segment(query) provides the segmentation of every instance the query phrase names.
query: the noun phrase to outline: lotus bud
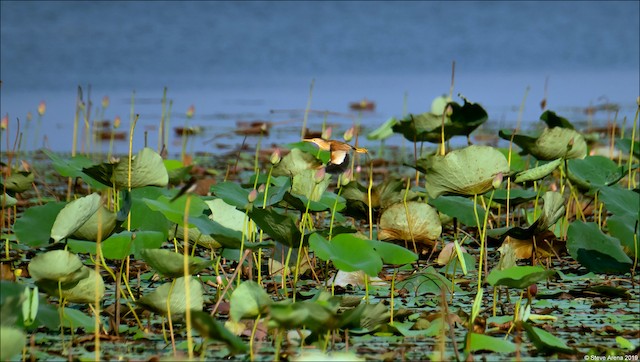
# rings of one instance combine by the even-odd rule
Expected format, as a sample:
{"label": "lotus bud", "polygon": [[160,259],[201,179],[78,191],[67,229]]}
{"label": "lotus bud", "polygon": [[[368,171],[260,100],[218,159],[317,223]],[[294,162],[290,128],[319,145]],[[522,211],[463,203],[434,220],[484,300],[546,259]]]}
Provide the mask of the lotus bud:
{"label": "lotus bud", "polygon": [[637,105],[640,106],[640,96],[638,96],[636,102],[637,100]]}
{"label": "lotus bud", "polygon": [[251,203],[253,203],[256,199],[258,194],[258,190],[254,189],[249,193],[248,197],[248,201]]}
{"label": "lotus bud", "polygon": [[503,173],[501,172],[499,172],[494,178],[492,182],[492,185],[494,189],[498,189],[502,183],[503,179]]}
{"label": "lotus bud", "polygon": [[192,118],[193,118],[195,111],[195,107],[194,105],[190,105],[186,113],[187,118],[191,119]]}
{"label": "lotus bud", "polygon": [[265,184],[261,184],[258,188],[258,192],[264,192],[266,188],[266,185]]}
{"label": "lotus bud", "polygon": [[109,106],[110,102],[110,100],[108,96],[104,96],[102,99],[102,103],[101,104],[103,109],[105,109]]}
{"label": "lotus bud", "polygon": [[272,154],[271,153],[270,161],[272,165],[277,165],[281,160],[281,152],[279,148],[276,148]]}
{"label": "lotus bud", "polygon": [[33,118],[33,116],[31,112],[27,112],[26,119],[27,122],[30,122]]}
{"label": "lotus bud", "polygon": [[0,124],[0,129],[5,130],[3,129],[7,129],[8,125],[8,116],[6,115],[1,119]]}
{"label": "lotus bud", "polygon": [[352,127],[345,131],[343,137],[346,142],[350,142],[352,140],[354,133],[354,127]]}
{"label": "lotus bud", "polygon": [[324,167],[320,168],[319,168],[315,174],[314,178],[317,184],[323,181],[325,177],[326,171]]}
{"label": "lotus bud", "polygon": [[453,108],[452,108],[451,104],[448,104],[445,110],[445,113],[447,117],[450,117],[451,116],[453,112]]}
{"label": "lotus bud", "polygon": [[352,181],[353,175],[352,171],[351,169],[347,169],[341,176],[341,186],[345,186]]}
{"label": "lotus bud", "polygon": [[332,132],[332,128],[331,127],[327,127],[322,133],[321,138],[325,140],[329,140],[331,137]]}
{"label": "lotus bud", "polygon": [[120,124],[121,124],[121,120],[120,116],[116,116],[114,120],[113,127],[115,129],[119,128]]}
{"label": "lotus bud", "polygon": [[46,110],[46,103],[43,101],[41,101],[38,106],[38,112],[39,116],[43,116],[45,114]]}
{"label": "lotus bud", "polygon": [[532,298],[536,296],[538,288],[537,289],[537,284],[531,284],[525,291],[525,293],[528,298]]}

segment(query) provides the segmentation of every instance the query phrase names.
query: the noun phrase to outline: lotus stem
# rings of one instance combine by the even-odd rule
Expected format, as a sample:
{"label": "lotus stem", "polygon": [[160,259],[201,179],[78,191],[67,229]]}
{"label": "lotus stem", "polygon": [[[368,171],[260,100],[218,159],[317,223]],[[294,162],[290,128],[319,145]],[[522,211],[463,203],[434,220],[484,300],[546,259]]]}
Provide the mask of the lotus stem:
{"label": "lotus stem", "polygon": [[257,327],[259,323],[261,317],[261,313],[258,313],[258,315],[255,320],[252,330],[249,343],[250,343],[249,349],[250,355],[250,361],[254,361],[255,359],[254,345],[256,330],[257,332]]}
{"label": "lotus stem", "polygon": [[158,137],[158,151],[156,151],[160,154],[162,152],[163,146],[165,127],[166,105],[166,103],[167,87],[163,87],[163,95],[161,101],[161,106],[162,108],[160,122]]}
{"label": "lotus stem", "polygon": [[640,110],[640,97],[638,100],[638,105],[634,119],[632,129],[631,141],[628,162],[628,174],[629,180],[627,186],[629,190],[636,188],[636,184],[635,177],[632,177],[632,162],[633,158],[636,134],[637,124],[639,116]]}
{"label": "lotus stem", "polygon": [[[101,346],[100,345],[100,329],[99,331],[100,323],[100,292],[99,285],[96,279],[96,283],[94,283],[94,293],[95,297],[94,302],[94,329],[95,357],[96,362],[101,360],[100,355]],[[98,220],[97,221],[98,229],[97,227],[96,248],[96,259],[99,260],[102,253],[101,251],[102,243],[102,213],[98,211],[97,216]],[[94,268],[96,275],[100,276],[100,264],[101,263],[97,262],[94,264]]]}
{"label": "lotus stem", "polygon": [[[175,279],[173,279],[171,283],[166,302],[167,312],[167,316],[169,327],[171,341],[174,357],[177,357],[177,351],[176,347],[174,334],[172,321],[171,314],[171,298],[175,284]],[[187,308],[188,310],[188,306],[187,304]]]}
{"label": "lotus stem", "polygon": [[189,221],[188,223],[191,198],[191,194],[187,194],[185,205],[183,224],[183,239],[185,240],[183,248],[183,262],[184,280],[185,302],[187,307],[185,312],[186,324],[188,356],[190,360],[193,359],[193,341],[191,323],[191,306],[190,283],[191,279],[189,271]]}

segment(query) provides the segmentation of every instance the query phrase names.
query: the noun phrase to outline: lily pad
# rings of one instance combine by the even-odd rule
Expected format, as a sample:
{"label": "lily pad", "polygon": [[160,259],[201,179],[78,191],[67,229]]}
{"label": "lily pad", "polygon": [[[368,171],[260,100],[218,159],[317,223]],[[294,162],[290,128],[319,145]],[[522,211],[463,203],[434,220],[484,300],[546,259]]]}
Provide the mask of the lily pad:
{"label": "lily pad", "polygon": [[[18,218],[14,224],[14,231],[19,241],[24,244],[33,247],[38,247],[49,244],[51,229],[60,211],[65,207],[66,203],[62,202],[49,202],[44,205],[34,206],[26,209],[20,218]],[[38,224],[38,228],[33,226]]]}
{"label": "lily pad", "polygon": [[193,277],[189,277],[189,292],[190,297],[189,304],[187,304],[185,289],[185,277],[179,277],[172,282],[164,283],[151,293],[143,296],[136,302],[141,306],[156,313],[160,313],[164,315],[170,312],[172,316],[184,314],[189,309],[193,311],[202,311],[204,302],[203,297],[203,290],[199,281]]}
{"label": "lily pad", "polygon": [[618,167],[614,161],[602,156],[589,156],[582,159],[572,159],[567,161],[567,175],[572,182],[584,189],[598,189],[603,187],[612,185],[616,183],[625,176],[624,167],[622,166]]}
{"label": "lily pad", "polygon": [[482,194],[493,188],[493,182],[497,175],[502,174],[506,175],[509,171],[509,165],[503,154],[493,147],[474,145],[452,151],[443,157],[438,155],[434,155],[422,160],[421,166],[423,166],[426,180],[426,188],[431,198],[436,198],[441,195],[446,194],[469,195]]}
{"label": "lily pad", "polygon": [[423,202],[414,201],[406,202],[406,208],[404,203],[397,203],[384,210],[381,216],[379,236],[380,240],[396,240],[413,241],[428,244],[433,244],[440,236],[442,232],[442,227],[438,213],[433,207]]}
{"label": "lily pad", "polygon": [[521,322],[526,332],[528,337],[533,343],[536,348],[540,353],[547,354],[559,353],[570,354],[576,354],[575,350],[568,347],[563,340],[540,328],[531,325],[525,322]]}
{"label": "lily pad", "polygon": [[588,269],[596,273],[608,273],[615,274],[629,272],[634,262],[627,256],[622,248],[619,240],[601,232],[597,224],[591,222],[587,223],[580,221],[575,221],[569,225],[567,233],[567,249],[570,255]]}
{"label": "lily pad", "polygon": [[272,238],[278,242],[290,247],[299,247],[302,235],[293,219],[288,215],[282,214],[273,209],[253,208],[249,213],[250,218],[265,232]]}
{"label": "lily pad", "polygon": [[310,249],[314,251],[318,257],[323,260],[330,261],[339,269],[348,272],[361,270],[371,276],[376,276],[382,269],[383,263],[380,256],[369,242],[365,240],[349,234],[339,234],[329,241],[316,233],[312,233],[309,239]]}
{"label": "lily pad", "polygon": [[[155,271],[165,276],[174,278],[177,277],[184,276],[184,255],[172,251],[160,249],[142,249],[140,253],[144,261],[148,263]],[[190,275],[195,274],[212,265],[212,261],[194,257],[188,257],[188,272]]]}
{"label": "lily pad", "polygon": [[94,193],[70,202],[59,212],[51,229],[50,237],[56,242],[57,242],[71,235],[81,227],[98,209],[102,204],[100,194]]}
{"label": "lily pad", "polygon": [[630,190],[617,187],[607,187],[601,189],[599,194],[600,200],[604,203],[607,210],[616,215],[631,215],[637,218],[640,213],[640,193]]}
{"label": "lily pad", "polygon": [[516,345],[512,342],[505,340],[502,338],[494,337],[483,334],[475,333],[470,333],[466,336],[469,340],[468,344],[469,348],[469,352],[484,351],[488,351],[507,354],[512,353],[516,351]]}

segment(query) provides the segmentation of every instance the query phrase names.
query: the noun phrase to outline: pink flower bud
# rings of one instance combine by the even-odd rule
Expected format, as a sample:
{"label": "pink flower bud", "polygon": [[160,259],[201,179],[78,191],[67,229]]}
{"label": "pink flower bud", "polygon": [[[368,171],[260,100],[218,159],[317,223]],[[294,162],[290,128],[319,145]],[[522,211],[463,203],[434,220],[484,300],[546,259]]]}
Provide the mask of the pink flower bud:
{"label": "pink flower bud", "polygon": [[8,116],[6,115],[1,119],[0,124],[0,129],[7,129],[8,125]]}
{"label": "pink flower bud", "polygon": [[110,100],[108,96],[104,96],[102,99],[102,108],[107,108],[109,106],[110,102]]}
{"label": "pink flower bud", "polygon": [[327,127],[322,133],[321,138],[327,140],[331,139],[332,129],[331,127]]}
{"label": "pink flower bud", "polygon": [[320,168],[319,168],[315,174],[314,178],[317,184],[323,181],[325,177],[326,171],[324,167]]}
{"label": "pink flower bud", "polygon": [[349,182],[351,182],[353,177],[353,173],[351,169],[347,169],[341,176],[341,184],[342,186],[346,186]]}
{"label": "pink flower bud", "polygon": [[352,139],[354,135],[354,131],[355,131],[354,127],[352,127],[345,131],[343,137],[346,142],[350,142]]}
{"label": "pink flower bud", "polygon": [[249,193],[248,198],[248,200],[251,204],[252,203],[256,200],[258,193],[259,192],[255,189],[254,189]]}
{"label": "pink flower bud", "polygon": [[265,184],[261,184],[258,188],[258,192],[264,192],[266,188],[266,185]]}
{"label": "pink flower bud", "polygon": [[41,101],[38,106],[38,113],[41,117],[42,116],[45,114],[46,110],[46,103],[43,101]]}
{"label": "pink flower bud", "polygon": [[187,118],[193,118],[195,111],[195,107],[194,105],[190,105],[186,113]]}
{"label": "pink flower bud", "polygon": [[116,116],[114,120],[113,127],[115,129],[119,128],[120,124],[121,124],[121,120],[120,116]]}
{"label": "pink flower bud", "polygon": [[502,172],[499,172],[494,178],[492,182],[492,185],[494,189],[498,189],[502,183],[503,180],[503,176]]}

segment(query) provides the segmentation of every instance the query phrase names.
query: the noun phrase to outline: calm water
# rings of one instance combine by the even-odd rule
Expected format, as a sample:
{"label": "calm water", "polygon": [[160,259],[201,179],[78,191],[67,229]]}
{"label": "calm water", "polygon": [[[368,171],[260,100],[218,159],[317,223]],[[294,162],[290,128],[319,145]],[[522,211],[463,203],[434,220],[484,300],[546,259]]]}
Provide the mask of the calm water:
{"label": "calm water", "polygon": [[[159,100],[166,85],[172,104],[171,127],[185,123],[185,111],[193,103],[197,114],[190,124],[203,126],[206,134],[191,140],[191,150],[209,150],[213,144],[238,144],[242,139],[231,135],[237,121],[265,120],[278,122],[267,142],[293,140],[301,127],[302,112],[307,103],[311,79],[315,79],[312,109],[346,113],[327,117],[340,132],[352,124],[356,115],[348,111],[348,103],[365,97],[376,102],[376,112],[362,115],[358,121],[370,129],[402,113],[406,93],[407,112],[426,112],[433,98],[449,91],[452,60],[456,61],[455,91],[486,107],[494,126],[513,126],[518,116],[518,108],[529,86],[523,121],[531,123],[538,119],[546,78],[548,82],[548,107],[576,121],[587,119],[581,108],[611,102],[621,105],[620,119],[634,116],[636,98],[640,93],[640,2],[277,2],[33,2],[1,1],[0,50],[1,114],[9,114],[14,131],[16,117],[29,129],[24,146],[29,149],[42,144],[40,137],[46,134],[49,148],[69,152],[77,86],[82,85],[86,93],[89,83],[95,110],[104,94],[112,99],[104,118],[122,117],[128,123],[131,93],[136,90],[136,112],[141,114],[136,138],[140,143],[146,129],[152,147],[157,147],[157,126],[161,111]],[[36,143],[36,120],[25,122],[27,112],[34,114],[41,99],[48,105]],[[179,151],[179,139],[171,133],[169,151]],[[313,128],[318,128],[323,117],[317,115],[309,120]],[[613,115],[595,114],[603,120]]]}

